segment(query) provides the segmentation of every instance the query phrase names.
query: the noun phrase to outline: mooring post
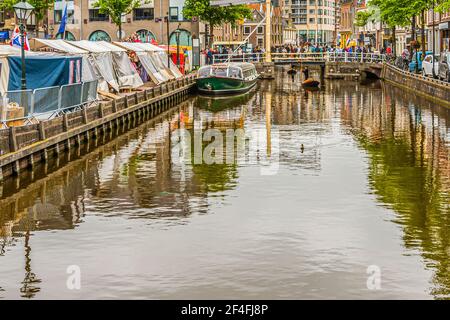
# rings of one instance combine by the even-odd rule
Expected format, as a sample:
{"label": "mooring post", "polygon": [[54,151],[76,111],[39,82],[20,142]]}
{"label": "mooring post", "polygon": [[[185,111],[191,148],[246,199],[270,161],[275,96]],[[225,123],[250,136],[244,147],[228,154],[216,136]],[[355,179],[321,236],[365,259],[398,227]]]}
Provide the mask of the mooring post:
{"label": "mooring post", "polygon": [[63,116],[63,131],[66,132],[68,131],[69,127],[68,121],[68,117],[67,114],[64,113]]}
{"label": "mooring post", "polygon": [[38,125],[39,137],[40,140],[44,140],[46,139],[45,130],[45,122],[41,121],[40,121]]}
{"label": "mooring post", "polygon": [[14,152],[18,150],[18,147],[16,133],[16,127],[10,127],[9,130],[10,149],[11,152]]}
{"label": "mooring post", "polygon": [[82,116],[83,124],[87,124],[88,123],[88,119],[86,107],[85,106],[82,110]]}
{"label": "mooring post", "polygon": [[116,113],[117,112],[117,108],[116,101],[115,99],[113,100],[112,101],[112,109],[113,113]]}

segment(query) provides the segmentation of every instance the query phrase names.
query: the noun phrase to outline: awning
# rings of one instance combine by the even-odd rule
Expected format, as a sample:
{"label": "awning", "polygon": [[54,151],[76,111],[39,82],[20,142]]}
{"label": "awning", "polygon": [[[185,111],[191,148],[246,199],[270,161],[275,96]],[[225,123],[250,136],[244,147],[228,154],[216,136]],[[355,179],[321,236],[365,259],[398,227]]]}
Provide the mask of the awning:
{"label": "awning", "polygon": [[114,42],[115,45],[119,46],[128,50],[136,52],[141,52],[143,51],[148,52],[152,52],[163,51],[165,50],[157,46],[153,45],[149,43],[131,42]]}
{"label": "awning", "polygon": [[112,52],[106,47],[101,45],[94,41],[83,40],[77,41],[69,41],[65,41],[72,45],[84,50],[95,53],[108,52]]}
{"label": "awning", "polygon": [[89,52],[87,51],[74,46],[67,42],[61,39],[51,40],[34,38],[29,40],[30,41],[30,45],[33,50],[40,49],[47,47],[54,49],[58,51],[73,54],[85,54]]}

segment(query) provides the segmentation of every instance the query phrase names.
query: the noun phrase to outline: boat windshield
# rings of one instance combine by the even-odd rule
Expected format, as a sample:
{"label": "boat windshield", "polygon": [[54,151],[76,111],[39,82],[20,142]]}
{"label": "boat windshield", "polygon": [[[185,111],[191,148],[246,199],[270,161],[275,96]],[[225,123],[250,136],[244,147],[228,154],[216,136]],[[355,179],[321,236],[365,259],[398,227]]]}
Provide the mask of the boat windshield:
{"label": "boat windshield", "polygon": [[226,77],[227,75],[227,67],[217,67],[212,69],[212,75],[220,77]]}
{"label": "boat windshield", "polygon": [[229,70],[229,74],[228,76],[232,78],[242,78],[242,73],[240,68],[234,67],[230,67]]}
{"label": "boat windshield", "polygon": [[200,68],[198,72],[199,73],[199,77],[206,77],[210,75],[211,71],[211,67],[202,67],[204,68]]}

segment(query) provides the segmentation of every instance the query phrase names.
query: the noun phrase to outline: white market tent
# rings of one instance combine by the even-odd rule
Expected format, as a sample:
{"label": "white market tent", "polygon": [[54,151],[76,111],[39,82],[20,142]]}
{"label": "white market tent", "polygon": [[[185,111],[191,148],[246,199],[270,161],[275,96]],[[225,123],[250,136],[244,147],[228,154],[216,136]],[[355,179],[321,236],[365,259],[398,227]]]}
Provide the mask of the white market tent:
{"label": "white market tent", "polygon": [[[14,47],[10,45],[0,45],[0,76],[1,74],[0,83],[0,93],[2,94],[6,92],[8,88],[9,74],[9,63],[7,57],[10,56],[21,56],[21,49],[17,47]],[[29,51],[25,51],[25,55],[33,55],[37,53]]]}
{"label": "white market tent", "polygon": [[[88,52],[89,54],[89,62],[95,69],[97,73],[101,75],[112,88],[117,92],[119,92],[120,86],[115,73],[111,51],[107,49],[96,44],[96,42],[84,40],[79,41],[65,41],[68,43],[79,48]],[[100,90],[104,91],[108,91],[107,87],[102,86]]]}
{"label": "white market tent", "polygon": [[144,84],[136,70],[132,64],[127,54],[127,50],[124,49],[105,41],[97,41],[96,44],[110,51],[112,55],[115,70],[119,80],[120,87],[131,87],[136,88]]}
{"label": "white market tent", "polygon": [[170,78],[164,73],[162,73],[152,60],[151,57],[145,49],[137,43],[129,42],[115,42],[115,46],[116,45],[129,51],[135,52],[137,57],[141,63],[143,67],[151,79],[155,84],[159,84],[163,82],[168,80]]}
{"label": "white market tent", "polygon": [[[161,60],[160,57],[161,54],[167,58],[164,49],[160,48],[149,43],[129,42],[115,42],[115,44],[124,48],[130,51],[134,51],[143,65],[145,69],[155,83],[159,83],[175,78],[181,77],[181,73],[179,73],[178,69],[174,66],[180,76],[176,75],[173,71],[167,68]],[[153,79],[156,78],[157,82]]]}
{"label": "white market tent", "polygon": [[78,55],[82,57],[82,81],[87,82],[99,79],[98,86],[103,89],[104,87],[108,88],[107,84],[104,79],[102,79],[100,73],[99,75],[91,64],[89,60],[89,53],[88,51],[74,46],[61,39],[51,40],[34,38],[30,40],[30,45],[33,50],[45,52],[47,54],[55,54],[62,55],[60,54]]}

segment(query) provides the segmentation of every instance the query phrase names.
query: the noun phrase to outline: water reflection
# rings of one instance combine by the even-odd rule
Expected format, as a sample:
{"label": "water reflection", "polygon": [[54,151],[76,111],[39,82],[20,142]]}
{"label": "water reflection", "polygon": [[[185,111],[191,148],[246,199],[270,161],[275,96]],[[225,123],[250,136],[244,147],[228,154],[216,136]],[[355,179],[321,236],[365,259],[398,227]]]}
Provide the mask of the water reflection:
{"label": "water reflection", "polygon": [[[232,292],[242,298],[315,297],[403,297],[411,292],[411,297],[421,297],[425,293],[437,298],[450,298],[449,254],[450,144],[450,112],[380,82],[360,83],[344,81],[326,82],[320,91],[309,92],[302,89],[297,75],[292,78],[279,74],[275,82],[264,81],[246,95],[218,100],[195,96],[170,112],[70,159],[52,169],[44,168],[28,181],[11,180],[4,184],[0,204],[0,272],[9,280],[0,280],[0,296],[30,298],[51,296],[52,287],[57,297],[68,295],[52,277],[54,270],[42,261],[56,259],[51,250],[62,252],[72,260],[91,262],[111,257],[104,254],[112,247],[120,257],[139,252],[135,268],[149,278],[131,272],[117,261],[89,271],[94,275],[83,294],[94,297],[107,291],[113,297],[187,297],[183,291],[195,297],[226,297]],[[184,128],[194,136],[195,129],[262,131],[265,145],[260,155],[279,159],[279,173],[265,178],[256,173],[254,163],[235,162],[209,165],[194,162],[194,141],[187,162],[172,162],[174,145],[178,142],[174,132]],[[365,289],[365,267],[373,260],[382,260],[383,250],[390,255],[385,262],[389,271],[387,289],[374,296]],[[81,251],[63,244],[70,231],[81,237],[78,244],[88,250]],[[374,251],[368,241],[372,232],[391,241]],[[105,276],[103,267],[113,276],[120,274],[125,283],[119,285]],[[401,239],[388,227],[394,224],[401,228]],[[423,261],[405,259],[418,253]],[[233,142],[232,153],[238,153],[238,144]],[[349,179],[348,185],[338,183],[337,179]],[[48,237],[49,250],[41,242]],[[209,143],[202,141],[202,153]],[[428,279],[426,271],[432,271],[432,279]],[[405,281],[415,273],[415,280]],[[389,289],[389,281],[396,285]],[[106,232],[110,228],[118,233]]]}
{"label": "water reflection", "polygon": [[419,249],[426,261],[426,266],[436,271],[433,281],[435,286],[431,293],[437,297],[448,297],[450,293],[449,263],[450,259],[450,192],[449,111],[426,103],[419,108],[403,97],[404,93],[392,87],[385,87],[378,95],[362,93],[349,103],[343,104],[342,117],[363,149],[367,151],[370,157],[369,170],[369,179],[371,187],[381,203],[393,209],[397,214],[392,220],[403,226],[403,239],[407,249]]}

